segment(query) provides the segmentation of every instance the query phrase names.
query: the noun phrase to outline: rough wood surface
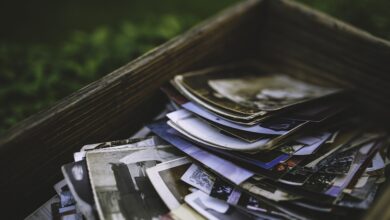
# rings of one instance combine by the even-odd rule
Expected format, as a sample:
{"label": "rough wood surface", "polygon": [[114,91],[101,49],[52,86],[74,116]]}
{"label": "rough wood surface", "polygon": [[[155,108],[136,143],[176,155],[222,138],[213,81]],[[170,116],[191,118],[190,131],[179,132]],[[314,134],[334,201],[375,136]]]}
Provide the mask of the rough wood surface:
{"label": "rough wood surface", "polygon": [[257,41],[258,51],[258,61],[271,70],[294,73],[302,77],[309,77],[318,80],[326,80],[347,87],[356,88],[355,98],[365,107],[370,106],[371,112],[381,112],[381,120],[390,122],[390,115],[385,113],[390,110],[390,64],[390,43],[369,34],[352,26],[298,3],[290,1],[276,0],[278,1],[267,1],[267,20],[264,25],[261,41]]}
{"label": "rough wood surface", "polygon": [[[354,98],[359,101],[368,114],[375,120],[378,125],[385,125],[388,129],[390,121],[390,42],[376,37],[368,33],[322,13],[295,2],[286,0],[268,0],[266,7],[266,22],[263,23],[262,40],[255,43],[258,49],[258,61],[268,70],[294,73],[299,77],[310,78],[314,80],[325,81],[355,89]],[[362,218],[368,220],[390,220],[390,185],[387,185],[372,208]]]}
{"label": "rough wood surface", "polygon": [[22,122],[0,139],[0,172],[3,176],[0,180],[0,193],[4,199],[2,217],[12,216],[17,219],[24,216],[49,198],[50,190],[55,182],[60,179],[60,165],[71,161],[72,153],[78,149],[84,144],[97,142],[114,138],[122,138],[130,136],[131,132],[142,125],[161,105],[161,98],[158,94],[158,88],[175,74],[195,68],[240,59],[249,55],[249,47],[257,27],[255,13],[259,11],[260,1],[244,1],[233,8],[227,10],[180,36],[168,42],[66,98],[50,109],[39,113]]}
{"label": "rough wood surface", "polygon": [[[356,88],[356,98],[373,113],[385,122],[390,122],[390,101],[389,97],[390,93],[390,43],[328,16],[297,3],[285,0],[252,0],[243,2],[207,21],[82,89],[61,101],[56,105],[25,120],[0,139],[0,193],[6,201],[2,207],[2,217],[12,216],[17,219],[24,216],[49,198],[52,185],[61,178],[60,165],[71,161],[72,152],[77,150],[84,144],[119,138],[127,137],[160,110],[164,101],[157,88],[175,74],[207,66],[254,58],[268,71],[281,71],[318,81]],[[390,202],[390,188],[388,188],[379,199],[376,206],[367,214],[366,219],[386,219],[390,212],[386,207]]]}

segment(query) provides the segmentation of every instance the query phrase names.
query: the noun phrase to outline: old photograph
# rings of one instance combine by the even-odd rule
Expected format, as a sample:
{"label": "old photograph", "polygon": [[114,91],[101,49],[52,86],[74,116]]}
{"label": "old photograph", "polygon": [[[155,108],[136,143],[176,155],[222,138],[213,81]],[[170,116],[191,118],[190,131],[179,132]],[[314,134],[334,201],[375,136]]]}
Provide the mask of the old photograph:
{"label": "old photograph", "polygon": [[100,218],[105,219],[149,219],[159,216],[169,211],[152,185],[146,174],[146,169],[154,166],[162,162],[172,160],[183,156],[181,153],[171,146],[156,146],[154,147],[144,147],[125,149],[100,150],[88,152],[86,158],[92,187]]}
{"label": "old photograph", "polygon": [[199,190],[192,193],[185,197],[185,201],[193,208],[199,213],[209,220],[214,220],[225,219],[229,220],[238,219],[256,219],[256,217],[247,212],[230,205],[226,202],[212,197]]}
{"label": "old photograph", "polygon": [[79,161],[63,165],[62,168],[62,172],[69,188],[77,204],[76,204],[78,208],[88,220],[93,220],[98,219],[95,203],[93,196],[87,169],[85,160],[81,160],[83,161]]}
{"label": "old photograph", "polygon": [[186,171],[183,175],[182,174],[181,180],[198,189],[206,193],[206,194],[210,194],[215,180],[215,175],[208,172],[199,166],[193,163]]}
{"label": "old photograph", "polygon": [[175,82],[180,82],[191,92],[199,97],[220,107],[235,112],[243,114],[257,114],[262,111],[275,111],[289,106],[332,94],[340,91],[340,89],[334,88],[328,88],[299,80],[291,77],[285,74],[264,74],[253,71],[251,72],[238,72],[240,71],[230,72],[219,70],[221,71],[193,73],[176,76],[179,79]]}
{"label": "old photograph", "polygon": [[213,170],[217,173],[234,183],[239,184],[246,180],[254,175],[254,173],[233,163],[230,161],[217,156],[207,151],[184,139],[180,137],[178,132],[177,132],[163,121],[156,123],[148,125],[148,126],[153,132],[157,134],[163,139],[179,149],[189,156],[197,161]]}
{"label": "old photograph", "polygon": [[190,166],[192,162],[188,157],[184,157],[170,161],[168,161],[147,169],[147,174],[152,184],[162,199],[170,210],[176,209],[182,204],[184,203],[184,197],[190,193],[189,189],[189,185],[182,181],[181,182],[181,177]]}
{"label": "old photograph", "polygon": [[167,116],[170,120],[168,124],[174,127],[174,128],[184,135],[197,141],[202,143],[203,142],[208,143],[205,145],[210,145],[218,148],[225,149],[233,149],[239,151],[257,151],[262,149],[268,142],[271,139],[267,137],[262,138],[256,142],[250,143],[222,133],[217,129],[198,118],[194,115],[188,111],[182,109],[177,111],[167,114]]}

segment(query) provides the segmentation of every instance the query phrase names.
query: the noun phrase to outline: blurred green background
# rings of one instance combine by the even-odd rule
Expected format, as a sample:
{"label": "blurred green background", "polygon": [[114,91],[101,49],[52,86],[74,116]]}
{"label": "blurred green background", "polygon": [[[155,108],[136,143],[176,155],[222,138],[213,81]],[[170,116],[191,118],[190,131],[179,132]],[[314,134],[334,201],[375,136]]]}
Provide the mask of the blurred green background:
{"label": "blurred green background", "polygon": [[[57,1],[42,0],[32,1],[21,1],[0,2],[0,20],[1,28],[0,33],[0,135],[17,122],[42,109],[49,106],[64,97],[119,67],[156,46],[181,33],[197,23],[224,8],[238,1],[234,0],[216,0],[212,1],[202,0],[166,0],[162,1],[154,0],[118,0],[114,1],[94,0],[75,1],[77,0]],[[387,11],[390,7],[390,0],[298,0],[304,3],[347,21],[376,35],[390,40],[390,16]]]}

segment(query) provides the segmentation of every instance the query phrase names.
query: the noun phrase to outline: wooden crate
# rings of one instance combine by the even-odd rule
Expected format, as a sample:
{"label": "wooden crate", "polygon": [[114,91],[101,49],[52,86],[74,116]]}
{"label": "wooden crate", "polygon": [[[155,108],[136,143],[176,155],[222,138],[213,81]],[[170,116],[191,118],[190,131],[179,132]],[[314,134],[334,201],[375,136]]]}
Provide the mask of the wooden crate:
{"label": "wooden crate", "polygon": [[[21,122],[0,139],[0,168],[2,176],[0,182],[0,191],[3,198],[2,207],[2,217],[6,219],[17,219],[27,215],[54,194],[51,186],[61,179],[60,166],[72,160],[72,153],[85,144],[126,137],[151,119],[161,108],[163,101],[159,86],[178,73],[217,64],[219,65],[235,61],[251,59],[262,65],[265,70],[286,72],[315,80],[356,88],[354,95],[369,115],[379,118],[378,125],[388,123],[390,118],[388,113],[390,106],[390,42],[378,38],[333,18],[295,2],[284,0],[248,0],[228,9],[146,54],[85,87],[62,100],[53,107],[37,114]],[[386,208],[390,200],[390,188],[384,191],[365,219],[390,219],[390,210]]]}

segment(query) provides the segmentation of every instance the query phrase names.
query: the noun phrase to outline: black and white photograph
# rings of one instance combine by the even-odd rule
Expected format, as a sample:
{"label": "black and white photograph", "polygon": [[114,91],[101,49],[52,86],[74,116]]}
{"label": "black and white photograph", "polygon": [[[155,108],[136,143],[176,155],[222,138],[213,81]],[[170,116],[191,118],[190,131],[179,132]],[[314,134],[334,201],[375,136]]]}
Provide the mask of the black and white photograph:
{"label": "black and white photograph", "polygon": [[[92,144],[85,145],[81,148],[79,152],[75,152],[73,156],[74,156],[75,161],[80,161],[85,159],[85,156],[88,151],[99,149],[103,150],[104,149],[111,149],[116,148],[114,149],[127,148],[132,148],[154,146],[163,144],[160,140],[154,136],[148,136],[150,137],[145,137],[133,138],[133,137],[126,139],[107,142]],[[142,132],[143,129],[139,130]]]}
{"label": "black and white photograph", "polygon": [[86,158],[92,187],[100,219],[152,219],[168,212],[168,209],[152,185],[146,174],[146,169],[154,166],[162,162],[182,157],[182,153],[170,146],[157,146],[153,147],[147,147],[93,151],[87,153]]}
{"label": "black and white photograph", "polygon": [[163,121],[158,122],[147,126],[157,135],[177,148],[189,156],[193,159],[213,170],[219,175],[220,175],[232,182],[236,184],[240,184],[254,175],[252,171],[239,166],[232,162],[211,153],[198,146],[195,144],[180,137],[178,132],[177,132],[166,123]]}
{"label": "black and white photograph", "polygon": [[181,177],[181,180],[194,187],[199,189],[207,194],[210,194],[216,179],[215,175],[205,170],[199,166],[193,163],[186,171]]}
{"label": "black and white photograph", "polygon": [[390,220],[390,23],[390,0],[225,0],[221,1],[193,0],[150,1],[146,0],[98,1],[42,1],[4,1],[0,7],[1,26],[0,43],[0,171],[1,219],[54,220],[266,220]]}
{"label": "black and white photograph", "polygon": [[190,194],[185,197],[185,201],[193,208],[207,219],[211,220],[226,219],[257,219],[255,216],[229,205],[228,203],[222,200],[216,199],[210,196],[199,190]]}
{"label": "black and white photograph", "polygon": [[166,116],[170,119],[168,123],[184,135],[193,139],[199,142],[205,142],[209,145],[219,148],[224,149],[232,149],[242,151],[257,151],[261,149],[266,147],[266,144],[272,139],[268,137],[264,137],[255,142],[249,143],[240,139],[222,133],[216,128],[208,124],[202,120],[198,118],[191,113],[183,109],[170,113]]}
{"label": "black and white photograph", "polygon": [[86,166],[86,160],[74,162],[62,166],[62,171],[65,179],[70,191],[72,194],[76,202],[78,208],[88,220],[93,220],[98,219],[96,207],[92,192],[92,189],[90,184],[90,180],[88,174],[88,170]]}
{"label": "black and white photograph", "polygon": [[184,157],[162,163],[159,164],[146,170],[148,176],[150,180],[157,192],[165,203],[167,207],[171,210],[178,208],[180,205],[184,203],[184,197],[189,194],[190,194],[189,185],[180,180],[182,176],[191,165],[192,161],[188,157]]}

